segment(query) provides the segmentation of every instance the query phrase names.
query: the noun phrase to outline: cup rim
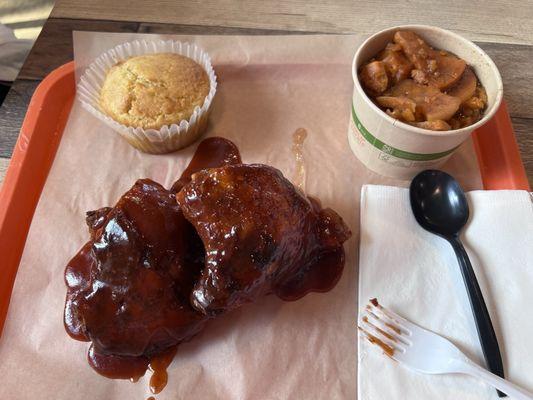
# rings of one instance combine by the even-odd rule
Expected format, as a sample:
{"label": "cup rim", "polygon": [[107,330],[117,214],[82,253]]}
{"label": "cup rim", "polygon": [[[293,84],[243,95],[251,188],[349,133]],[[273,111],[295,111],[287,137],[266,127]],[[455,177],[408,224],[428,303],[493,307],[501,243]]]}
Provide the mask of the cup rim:
{"label": "cup rim", "polygon": [[[411,132],[428,136],[449,137],[460,136],[473,131],[483,125],[492,118],[500,106],[503,96],[503,85],[500,73],[492,59],[478,46],[474,43],[458,34],[448,30],[435,26],[419,24],[410,24],[406,25],[398,25],[383,29],[371,35],[360,45],[355,54],[352,61],[352,78],[356,89],[363,97],[366,103],[383,118],[383,120],[392,125]],[[482,56],[492,71],[496,81],[497,91],[495,100],[491,107],[486,111],[481,119],[474,124],[458,129],[446,131],[434,131],[413,126],[392,117],[387,114],[374,103],[365,92],[360,84],[357,72],[356,63],[359,59],[363,50],[379,35],[401,29],[424,30],[422,31],[432,30],[452,38],[456,41],[461,42],[477,52]],[[473,65],[466,60],[469,65]]]}

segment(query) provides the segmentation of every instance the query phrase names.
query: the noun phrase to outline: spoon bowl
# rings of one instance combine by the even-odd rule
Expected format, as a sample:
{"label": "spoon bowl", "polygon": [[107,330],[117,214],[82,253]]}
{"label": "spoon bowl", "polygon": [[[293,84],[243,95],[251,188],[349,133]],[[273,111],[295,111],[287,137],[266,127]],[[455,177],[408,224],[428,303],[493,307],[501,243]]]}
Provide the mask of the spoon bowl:
{"label": "spoon bowl", "polygon": [[442,236],[456,236],[464,226],[468,220],[469,216],[469,209],[467,200],[464,192],[456,180],[451,176],[445,172],[434,170],[426,170],[416,176],[413,180],[410,187],[410,198],[412,210],[417,221],[424,229]]}

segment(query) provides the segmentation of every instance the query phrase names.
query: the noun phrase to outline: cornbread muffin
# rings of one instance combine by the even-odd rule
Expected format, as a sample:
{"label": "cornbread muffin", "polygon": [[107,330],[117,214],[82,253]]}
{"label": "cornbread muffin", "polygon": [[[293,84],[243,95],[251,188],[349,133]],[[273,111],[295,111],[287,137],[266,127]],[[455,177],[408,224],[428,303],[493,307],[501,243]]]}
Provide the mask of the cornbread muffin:
{"label": "cornbread muffin", "polygon": [[187,57],[172,53],[157,53],[133,57],[118,63],[108,71],[100,93],[99,106],[103,112],[121,124],[132,127],[139,127],[145,129],[158,129],[165,125],[178,124],[183,120],[189,120],[196,106],[201,107],[210,90],[210,80],[205,70],[193,60]]}

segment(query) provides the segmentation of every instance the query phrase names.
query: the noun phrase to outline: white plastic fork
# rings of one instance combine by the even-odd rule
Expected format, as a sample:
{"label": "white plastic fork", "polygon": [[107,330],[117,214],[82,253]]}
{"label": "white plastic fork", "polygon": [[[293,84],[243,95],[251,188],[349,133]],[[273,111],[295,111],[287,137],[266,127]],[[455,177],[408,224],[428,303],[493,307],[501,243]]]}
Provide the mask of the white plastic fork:
{"label": "white plastic fork", "polygon": [[372,299],[363,312],[359,324],[359,328],[361,332],[370,342],[380,346],[385,354],[415,371],[428,374],[441,374],[456,373],[470,375],[481,379],[512,398],[522,400],[533,400],[533,394],[486,370],[469,359],[456,346],[446,339],[432,332],[422,328],[380,305],[376,299]]}

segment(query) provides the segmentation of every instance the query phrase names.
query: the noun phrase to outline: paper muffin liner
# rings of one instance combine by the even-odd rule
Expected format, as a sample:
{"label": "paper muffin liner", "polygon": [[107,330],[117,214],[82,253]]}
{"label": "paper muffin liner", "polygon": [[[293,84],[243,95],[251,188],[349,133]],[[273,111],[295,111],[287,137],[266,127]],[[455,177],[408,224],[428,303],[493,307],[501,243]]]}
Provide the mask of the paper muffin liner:
{"label": "paper muffin liner", "polygon": [[[205,130],[213,98],[216,92],[217,80],[209,55],[202,49],[194,44],[168,40],[136,40],[119,45],[102,54],[85,70],[77,86],[77,97],[85,109],[117,132],[133,146],[144,152],[158,154],[171,152],[187,146],[200,137]],[[188,57],[198,63],[206,72],[210,81],[210,90],[201,107],[197,106],[188,120],[177,121],[170,125],[165,125],[158,129],[147,129],[121,124],[101,111],[99,105],[99,98],[101,89],[108,71],[112,67],[120,61],[125,60],[131,57],[156,53],[173,53]]]}

